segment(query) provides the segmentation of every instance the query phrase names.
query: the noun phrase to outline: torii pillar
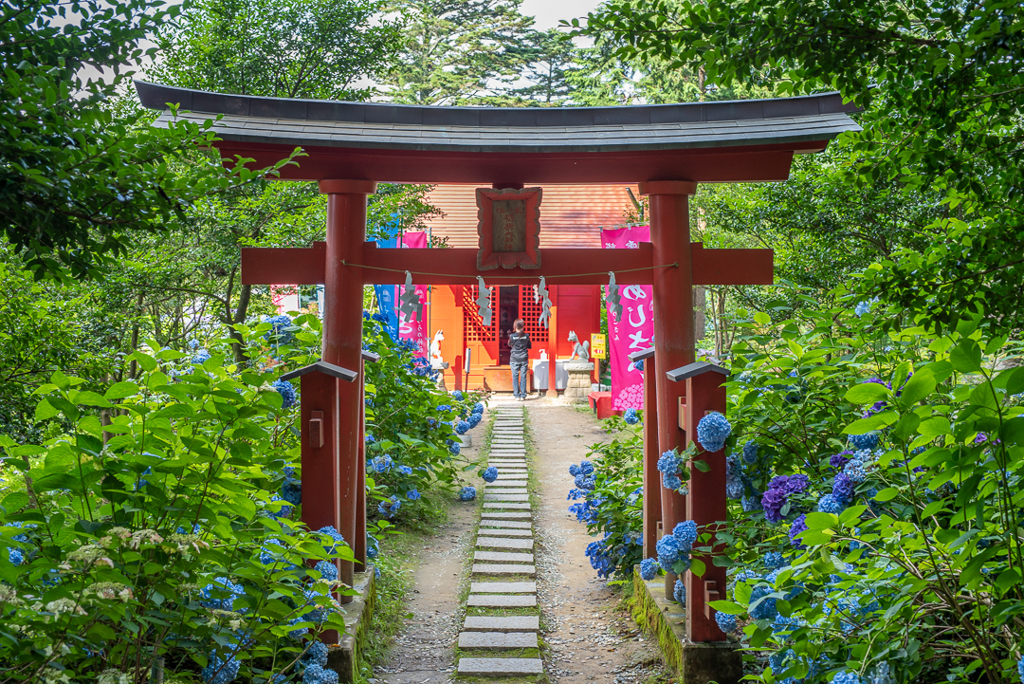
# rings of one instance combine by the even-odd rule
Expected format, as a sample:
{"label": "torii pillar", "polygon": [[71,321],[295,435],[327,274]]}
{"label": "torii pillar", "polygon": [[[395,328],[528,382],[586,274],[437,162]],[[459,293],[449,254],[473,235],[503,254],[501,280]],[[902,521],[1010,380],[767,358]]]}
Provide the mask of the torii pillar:
{"label": "torii pillar", "polygon": [[[688,208],[688,198],[696,192],[696,183],[689,181],[654,181],[639,184],[640,194],[650,197],[650,233],[653,250],[652,290],[654,310],[655,368],[672,369],[692,363],[695,359],[693,324],[693,277]],[[677,415],[680,403],[685,401],[685,385],[671,382],[663,372],[656,374],[655,388],[658,420],[658,454],[676,449],[682,452],[686,446],[686,435],[673,417]],[[659,486],[663,531],[670,535],[677,524],[686,520],[686,496]],[[667,571],[665,590],[667,598],[671,598],[676,576]]]}
{"label": "torii pillar", "polygon": [[[357,549],[357,509],[365,483],[360,478],[361,443],[363,439],[362,307],[363,278],[362,267],[351,265],[361,263],[366,224],[367,196],[376,192],[376,182],[361,180],[323,180],[318,183],[320,191],[328,195],[326,237],[325,282],[325,309],[323,315],[322,357],[325,362],[360,371],[358,381],[353,383],[337,383],[337,402],[336,453],[339,457],[337,486],[340,512],[339,531],[353,549]],[[354,579],[354,562],[342,561],[339,580],[352,587]]]}

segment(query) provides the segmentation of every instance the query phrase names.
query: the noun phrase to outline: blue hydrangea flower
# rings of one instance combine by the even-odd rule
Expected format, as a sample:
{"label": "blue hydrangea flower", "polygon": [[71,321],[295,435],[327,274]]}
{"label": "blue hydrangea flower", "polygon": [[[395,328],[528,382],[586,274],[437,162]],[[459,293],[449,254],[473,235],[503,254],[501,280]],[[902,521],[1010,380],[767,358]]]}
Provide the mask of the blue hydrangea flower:
{"label": "blue hydrangea flower", "polygon": [[835,476],[833,487],[832,495],[835,500],[844,506],[849,505],[853,500],[855,492],[855,484],[845,472],[841,472]]}
{"label": "blue hydrangea flower", "polygon": [[322,667],[326,667],[328,659],[328,649],[325,643],[318,640],[313,640],[306,651],[300,659],[307,665],[316,663]]}
{"label": "blue hydrangea flower", "polygon": [[725,441],[731,433],[731,425],[724,415],[718,412],[710,412],[701,418],[697,426],[697,440],[707,452],[716,452],[724,448]]}
{"label": "blue hydrangea flower", "polygon": [[9,560],[14,566],[21,565],[24,561],[24,555],[22,550],[17,548],[12,547],[8,547],[8,552]]}
{"label": "blue hydrangea flower", "polygon": [[366,554],[368,559],[374,559],[378,557],[379,553],[379,545],[378,540],[371,535],[368,534],[366,540]]}
{"label": "blue hydrangea flower", "polygon": [[808,529],[806,522],[806,515],[801,513],[794,521],[788,533],[792,545],[798,549],[802,549],[806,547],[797,536]]}
{"label": "blue hydrangea flower", "polygon": [[869,433],[858,435],[849,435],[849,442],[856,450],[873,449],[878,445],[880,437],[879,432],[869,432]]}
{"label": "blue hydrangea flower", "polygon": [[376,442],[376,441],[375,437],[371,434],[367,433],[366,434],[364,438],[364,442],[367,444],[372,444]]}
{"label": "blue hydrangea flower", "polygon": [[1019,677],[1022,683],[1024,684],[1024,657],[1017,661],[1017,668]]}
{"label": "blue hydrangea flower", "polygon": [[399,472],[405,475],[410,475],[413,473],[413,469],[409,466],[405,465],[401,465],[397,467]]}
{"label": "blue hydrangea flower", "polygon": [[[772,588],[764,585],[760,585],[753,588],[750,597],[750,606],[753,606],[749,610],[751,617],[758,620],[765,619],[769,620],[774,618],[778,613],[776,605],[776,599],[772,598],[764,598],[772,593]],[[761,602],[754,606],[759,599]]]}
{"label": "blue hydrangea flower", "polygon": [[580,472],[585,475],[591,475],[594,471],[594,465],[589,461],[585,460],[580,462]]}
{"label": "blue hydrangea flower", "polygon": [[471,427],[470,423],[464,420],[459,420],[454,428],[458,435],[462,435],[469,431]]}
{"label": "blue hydrangea flower", "polygon": [[736,631],[738,628],[738,624],[736,616],[719,611],[715,611],[715,620],[720,629],[726,634]]}
{"label": "blue hydrangea flower", "polygon": [[831,680],[831,684],[863,684],[863,679],[854,672],[848,670],[844,670],[836,673]]}
{"label": "blue hydrangea flower", "polygon": [[758,445],[752,440],[750,440],[744,444],[742,451],[743,458],[746,463],[751,464],[756,463],[758,456]]}
{"label": "blue hydrangea flower", "polygon": [[389,499],[378,502],[378,514],[389,517],[393,517],[398,512],[401,507],[401,502],[396,495],[392,495]]}
{"label": "blue hydrangea flower", "polygon": [[726,459],[726,494],[729,499],[736,500],[741,500],[746,490],[742,477],[741,467],[738,457],[734,454],[729,454]]}
{"label": "blue hydrangea flower", "polygon": [[482,476],[485,482],[490,483],[494,482],[498,476],[498,469],[494,466],[490,466],[485,469]]}
{"label": "blue hydrangea flower", "polygon": [[664,474],[676,474],[679,468],[680,460],[677,454],[673,451],[667,451],[662,453],[658,461],[657,466],[658,471]]}
{"label": "blue hydrangea flower", "polygon": [[323,580],[330,581],[334,581],[338,579],[338,570],[335,564],[326,560],[322,560],[316,564],[315,569],[320,573]]}
{"label": "blue hydrangea flower", "polygon": [[240,667],[240,662],[234,658],[221,659],[215,652],[211,652],[207,666],[202,670],[201,675],[206,684],[227,684],[232,681],[237,677]]}
{"label": "blue hydrangea flower", "polygon": [[685,587],[681,579],[677,579],[673,591],[673,597],[676,602],[684,606],[686,602],[686,592]]}
{"label": "blue hydrangea flower", "polygon": [[570,475],[574,477],[581,474],[578,464],[570,464],[569,471]]}
{"label": "blue hydrangea flower", "polygon": [[457,390],[453,391],[451,395],[454,400],[458,401],[463,401],[463,394],[461,391]]}
{"label": "blue hydrangea flower", "polygon": [[449,445],[449,450],[452,455],[459,455],[461,448],[459,444],[454,442]]}
{"label": "blue hydrangea flower", "polygon": [[296,403],[296,394],[294,386],[289,381],[278,379],[273,382],[272,387],[282,396],[282,409],[288,409]]}
{"label": "blue hydrangea flower", "polygon": [[625,411],[623,418],[626,423],[630,425],[636,424],[640,422],[640,418],[635,408],[630,408]]}
{"label": "blue hydrangea flower", "polygon": [[317,530],[317,533],[327,536],[332,541],[325,543],[324,548],[327,553],[332,554],[337,553],[338,547],[345,543],[344,537],[332,526],[328,525]]}
{"label": "blue hydrangea flower", "polygon": [[391,470],[394,465],[392,458],[386,454],[373,458],[371,462],[372,470],[375,472],[383,474]]}
{"label": "blue hydrangea flower", "polygon": [[406,497],[410,500],[416,501],[420,499],[422,495],[418,491],[415,487],[407,492]]}
{"label": "blue hydrangea flower", "polygon": [[276,316],[264,317],[263,322],[270,323],[272,327],[264,336],[264,338],[277,344],[290,344],[294,339],[294,333],[285,329],[293,326],[292,319],[287,315],[281,314]]}
{"label": "blue hydrangea flower", "polygon": [[644,361],[645,360],[641,359],[633,362],[633,366],[636,370],[643,371],[644,367]]}
{"label": "blue hydrangea flower", "polygon": [[452,410],[452,406],[447,404],[442,404],[437,407],[437,410],[442,413],[450,412]]}
{"label": "blue hydrangea flower", "polygon": [[[229,578],[223,577],[216,577],[212,583],[205,586],[200,592],[201,599],[200,604],[207,608],[228,611],[232,611],[234,599],[244,595],[244,590],[241,585],[232,582]],[[227,595],[223,598],[213,598],[214,594],[220,596]]]}
{"label": "blue hydrangea flower", "polygon": [[[854,313],[859,317],[870,312],[874,303],[878,301],[877,297],[868,300],[859,302],[854,306]],[[835,684],[853,684],[851,683],[844,683],[838,682]]]}
{"label": "blue hydrangea flower", "polygon": [[204,349],[198,349],[190,360],[191,364],[200,365],[211,358],[212,358],[210,352]]}
{"label": "blue hydrangea flower", "polygon": [[678,541],[674,535],[666,535],[656,543],[656,549],[658,556],[658,564],[663,568],[670,569],[675,561],[679,559],[680,550]]}
{"label": "blue hydrangea flower", "polygon": [[475,499],[477,495],[475,487],[470,486],[464,486],[460,492],[459,497],[461,501],[471,501]]}
{"label": "blue hydrangea flower", "polygon": [[659,569],[659,566],[656,560],[651,557],[640,562],[640,573],[642,580],[649,581],[656,577]]}
{"label": "blue hydrangea flower", "polygon": [[845,508],[841,502],[837,500],[833,494],[826,494],[819,499],[818,506],[818,511],[825,513],[829,513],[839,515]]}
{"label": "blue hydrangea flower", "polygon": [[682,482],[678,475],[672,474],[662,474],[662,483],[665,488],[675,491],[679,491],[682,487]]}
{"label": "blue hydrangea flower", "polygon": [[765,564],[768,568],[777,569],[784,567],[786,563],[785,559],[779,551],[771,551],[765,554],[764,559]]}
{"label": "blue hydrangea flower", "polygon": [[472,413],[467,420],[467,421],[471,429],[475,428],[481,421],[481,415],[476,413]]}
{"label": "blue hydrangea flower", "polygon": [[762,495],[755,491],[752,496],[748,497],[744,496],[741,501],[743,512],[750,513],[758,511],[762,511],[761,501],[760,500]]}
{"label": "blue hydrangea flower", "polygon": [[473,407],[472,413],[479,415],[483,413],[485,408],[482,402],[476,402]]}
{"label": "blue hydrangea flower", "polygon": [[682,555],[689,553],[697,539],[698,534],[696,523],[692,520],[687,520],[677,524],[674,529],[672,535],[677,540],[679,552]]}

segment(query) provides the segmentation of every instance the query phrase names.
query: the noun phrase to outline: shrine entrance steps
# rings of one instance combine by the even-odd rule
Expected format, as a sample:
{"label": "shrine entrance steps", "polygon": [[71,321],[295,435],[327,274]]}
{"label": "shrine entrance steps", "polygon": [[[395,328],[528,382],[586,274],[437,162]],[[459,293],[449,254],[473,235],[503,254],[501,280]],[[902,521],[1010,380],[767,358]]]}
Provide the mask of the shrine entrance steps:
{"label": "shrine entrance steps", "polygon": [[533,513],[527,486],[529,467],[526,457],[523,407],[496,407],[487,464],[498,468],[498,478],[484,489],[482,511],[474,552],[470,590],[466,603],[466,616],[457,644],[459,657],[457,671],[459,676],[484,678],[519,677],[544,674],[543,662],[539,657],[539,617],[534,556]]}

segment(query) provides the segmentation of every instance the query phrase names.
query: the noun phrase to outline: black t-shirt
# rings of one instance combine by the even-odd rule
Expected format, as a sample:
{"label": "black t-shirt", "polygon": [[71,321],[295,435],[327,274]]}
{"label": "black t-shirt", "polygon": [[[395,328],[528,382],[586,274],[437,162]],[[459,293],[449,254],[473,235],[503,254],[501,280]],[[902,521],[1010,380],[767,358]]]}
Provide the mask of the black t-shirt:
{"label": "black t-shirt", "polygon": [[528,351],[531,347],[531,342],[528,334],[513,332],[509,334],[510,362],[524,362],[528,360]]}

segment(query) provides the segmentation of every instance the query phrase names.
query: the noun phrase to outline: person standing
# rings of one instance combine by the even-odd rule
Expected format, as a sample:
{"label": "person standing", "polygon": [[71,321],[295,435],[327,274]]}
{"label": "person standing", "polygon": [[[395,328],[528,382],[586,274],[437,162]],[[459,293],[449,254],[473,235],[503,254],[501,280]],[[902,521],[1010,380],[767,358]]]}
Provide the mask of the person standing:
{"label": "person standing", "polygon": [[509,334],[510,363],[512,374],[514,397],[519,400],[525,400],[527,393],[527,373],[529,358],[528,352],[531,347],[531,341],[529,336],[525,331],[525,322],[520,318],[515,321],[513,329]]}

